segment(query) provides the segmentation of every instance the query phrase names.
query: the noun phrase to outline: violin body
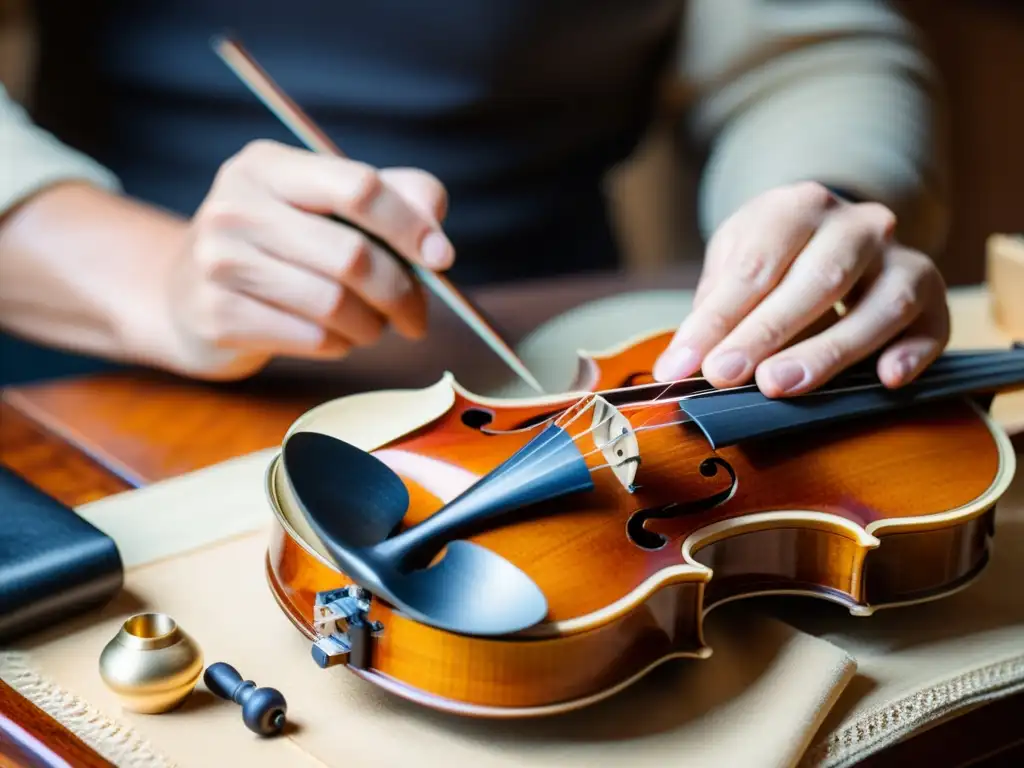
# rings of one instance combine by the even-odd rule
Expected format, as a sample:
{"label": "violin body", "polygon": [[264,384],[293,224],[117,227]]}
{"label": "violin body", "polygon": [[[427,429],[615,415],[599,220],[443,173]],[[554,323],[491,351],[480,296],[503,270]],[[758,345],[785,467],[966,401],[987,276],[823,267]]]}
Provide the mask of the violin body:
{"label": "violin body", "polygon": [[[655,360],[672,336],[666,330],[604,354],[581,357],[579,375],[570,393],[526,399],[490,400],[465,391],[449,376],[423,391],[364,393],[322,404],[299,419],[288,434],[315,433],[338,438],[390,468],[407,493],[399,529],[409,531],[491,474],[589,393],[599,393],[632,423],[633,448],[640,455],[627,481],[604,465],[609,454],[590,445],[579,453],[589,466],[592,489],[533,503],[529,512],[460,537],[516,566],[546,599],[541,620],[510,633],[484,635],[453,631],[416,617],[345,574],[323,528],[312,526],[296,475],[279,452],[267,471],[267,492],[275,523],[265,565],[270,586],[284,613],[313,644],[313,655],[322,666],[338,665],[393,693],[435,709],[481,717],[521,717],[558,713],[610,696],[670,658],[709,656],[702,629],[706,614],[725,601],[760,595],[808,595],[839,603],[856,616],[941,597],[967,586],[987,563],[996,504],[1015,473],[1015,456],[1006,434],[988,417],[984,401],[961,397],[716,448],[694,420],[679,420],[679,398],[711,389],[700,377],[672,384],[673,399],[655,397],[666,389],[649,378]],[[508,598],[499,581],[481,581],[472,601],[500,614]],[[362,469],[345,480],[355,510],[379,503],[358,487]]]}

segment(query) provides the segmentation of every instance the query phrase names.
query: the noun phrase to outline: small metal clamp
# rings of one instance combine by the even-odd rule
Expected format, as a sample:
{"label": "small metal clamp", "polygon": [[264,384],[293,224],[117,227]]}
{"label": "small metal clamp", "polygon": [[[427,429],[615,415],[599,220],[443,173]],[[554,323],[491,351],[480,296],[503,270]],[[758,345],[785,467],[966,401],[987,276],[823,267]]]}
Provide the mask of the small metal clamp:
{"label": "small metal clamp", "polygon": [[379,636],[384,628],[381,622],[367,620],[372,597],[368,591],[358,586],[351,585],[344,588],[317,593],[315,601],[313,624],[317,637],[311,648],[314,661],[323,669],[340,664],[347,664],[358,669],[366,669],[370,663],[372,638]]}

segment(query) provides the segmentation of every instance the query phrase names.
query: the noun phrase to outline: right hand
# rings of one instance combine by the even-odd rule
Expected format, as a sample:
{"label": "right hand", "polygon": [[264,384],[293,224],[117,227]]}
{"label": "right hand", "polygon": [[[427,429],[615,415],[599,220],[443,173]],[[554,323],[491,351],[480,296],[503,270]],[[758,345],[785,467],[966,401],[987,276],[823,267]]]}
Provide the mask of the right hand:
{"label": "right hand", "polygon": [[254,141],[221,166],[210,192],[191,220],[169,289],[169,310],[182,347],[181,354],[189,374],[214,379],[241,378],[255,373],[275,356],[338,359],[355,347],[375,344],[388,324],[408,339],[420,338],[425,333],[426,303],[421,286],[408,269],[356,229],[325,217],[332,214],[351,221],[385,242],[404,257],[436,270],[450,267],[455,251],[439,226],[446,212],[447,198],[443,185],[428,173],[413,169],[377,169],[349,159],[321,155],[269,141]]}

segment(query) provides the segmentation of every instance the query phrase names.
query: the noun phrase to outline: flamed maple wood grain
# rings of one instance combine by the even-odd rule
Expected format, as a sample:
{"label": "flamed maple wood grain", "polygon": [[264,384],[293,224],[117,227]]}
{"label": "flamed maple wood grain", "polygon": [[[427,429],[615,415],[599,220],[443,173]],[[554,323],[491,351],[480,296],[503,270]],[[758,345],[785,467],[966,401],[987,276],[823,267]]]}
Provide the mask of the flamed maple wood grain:
{"label": "flamed maple wood grain", "polygon": [[[456,329],[439,335],[454,340],[447,356],[428,344],[403,349],[392,359],[414,375],[401,374],[397,363],[378,364],[395,353],[389,348],[365,365],[366,374],[350,374],[349,361],[338,371],[302,371],[303,380],[281,386],[243,387],[249,408],[225,409],[237,390],[176,380],[142,371],[112,377],[84,377],[6,390],[0,403],[0,460],[68,504],[84,503],[128,488],[132,485],[106,468],[115,465],[130,470],[122,474],[144,484],[266,446],[269,433],[281,432],[311,404],[348,392],[371,388],[385,378],[387,386],[421,386],[432,383],[442,370],[453,366],[463,382],[468,379],[450,361],[464,352],[475,367],[487,362],[486,351],[475,347],[473,340]],[[860,762],[866,768],[912,765],[971,766],[1018,764],[1009,755],[1024,755],[1024,740],[1018,727],[1024,712],[1024,694],[1017,694],[956,717]],[[494,292],[479,302],[503,324],[511,340],[578,303],[620,291],[657,287],[686,287],[693,284],[696,272],[689,277],[654,275],[637,280],[616,276],[539,286],[519,286]],[[81,757],[67,759],[73,765],[96,766],[108,764],[42,711],[30,705],[8,687],[0,683],[0,716],[39,735],[52,749],[70,736],[84,750]],[[316,590],[324,575],[312,569],[307,582],[296,581],[300,592]],[[1024,421],[1016,418],[1014,439],[1018,452],[1024,450]],[[38,765],[31,757],[10,758],[18,766]],[[269,427],[260,420],[277,421]],[[889,545],[877,553],[895,550]]]}
{"label": "flamed maple wood grain", "polygon": [[[570,708],[607,694],[669,656],[705,654],[701,628],[704,613],[725,600],[762,594],[801,592],[839,602],[858,612],[941,596],[968,583],[987,563],[993,508],[1005,484],[1008,453],[979,409],[965,400],[935,404],[714,451],[694,422],[680,423],[679,405],[671,402],[628,402],[618,388],[643,380],[669,337],[658,334],[581,367],[586,384],[615,401],[637,431],[641,463],[631,492],[620,485],[594,444],[590,417],[560,422],[576,440],[592,471],[593,490],[547,502],[467,539],[513,563],[534,581],[549,602],[546,621],[516,636],[493,639],[464,637],[413,622],[376,600],[369,618],[382,622],[385,632],[373,642],[371,669],[360,673],[398,685],[403,693],[440,708],[493,717]],[[484,477],[546,428],[546,420],[579,402],[578,395],[543,404],[482,400],[455,388],[453,405],[420,428],[385,442],[375,452],[404,480],[410,499],[403,526],[418,524],[443,506],[443,499],[424,488],[403,456],[439,463],[438,474]],[[279,524],[268,552],[268,576],[278,602],[301,631],[312,637],[315,593],[345,586],[347,578],[298,537],[288,517],[297,513],[279,491],[287,478],[278,461],[271,473],[270,497],[279,501]],[[701,500],[728,489],[730,479],[724,470],[708,478],[698,468],[710,457],[728,463],[737,478],[732,495],[719,505],[648,522],[645,528],[666,538],[663,546],[645,549],[627,535],[627,523],[635,511]],[[317,430],[315,413],[301,428]],[[707,386],[699,380],[680,387]]]}

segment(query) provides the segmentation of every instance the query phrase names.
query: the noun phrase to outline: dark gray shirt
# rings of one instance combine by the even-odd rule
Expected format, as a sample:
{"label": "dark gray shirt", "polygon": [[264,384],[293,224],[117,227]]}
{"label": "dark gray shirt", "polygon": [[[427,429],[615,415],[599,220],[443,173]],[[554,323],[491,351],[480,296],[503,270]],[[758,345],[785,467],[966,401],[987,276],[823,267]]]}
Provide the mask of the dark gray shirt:
{"label": "dark gray shirt", "polygon": [[[64,1],[42,3],[44,69],[41,120],[63,137],[81,136],[80,144],[121,178],[127,193],[187,215],[202,201],[220,164],[254,138],[270,138],[298,146],[298,142],[211,51],[210,37],[232,31],[287,93],[294,98],[349,156],[377,166],[415,166],[434,173],[446,186],[451,200],[446,229],[457,250],[457,264],[451,276],[464,283],[527,278],[615,265],[617,257],[600,188],[606,169],[629,154],[648,121],[656,86],[678,32],[681,0],[250,0],[186,0],[152,3],[126,2],[85,3],[73,12]],[[46,81],[63,86],[48,95]],[[83,88],[95,95],[85,103]],[[83,118],[97,118],[83,129]]]}

